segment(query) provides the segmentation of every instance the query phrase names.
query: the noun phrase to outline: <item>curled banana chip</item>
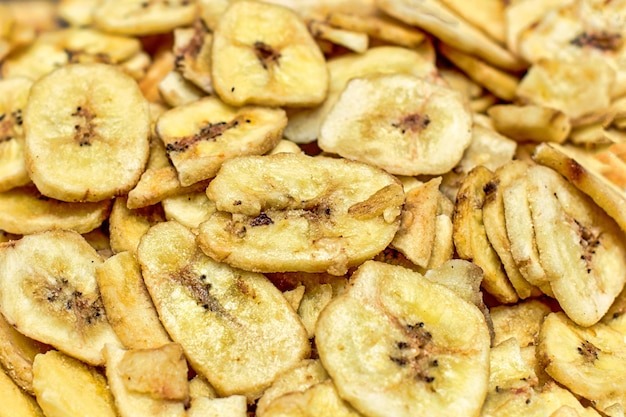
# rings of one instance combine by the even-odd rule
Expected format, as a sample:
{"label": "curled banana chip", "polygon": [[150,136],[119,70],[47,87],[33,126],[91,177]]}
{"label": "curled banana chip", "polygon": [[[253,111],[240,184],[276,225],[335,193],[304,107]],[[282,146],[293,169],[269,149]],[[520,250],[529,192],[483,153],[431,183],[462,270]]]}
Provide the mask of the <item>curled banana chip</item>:
{"label": "curled banana chip", "polygon": [[25,155],[28,173],[40,192],[49,197],[64,201],[99,201],[127,193],[139,179],[149,155],[149,145],[148,138],[150,126],[148,103],[143,97],[134,79],[112,66],[94,63],[64,66],[41,78],[32,87],[24,114],[25,138]]}
{"label": "curled banana chip", "polygon": [[470,112],[461,93],[455,90],[407,74],[375,75],[350,80],[323,122],[317,144],[325,151],[378,166],[391,173],[401,175],[442,174],[453,168],[461,159],[471,140],[472,121]]}
{"label": "curled banana chip", "polygon": [[482,313],[473,305],[465,301],[449,289],[429,281],[419,274],[404,268],[368,260],[353,274],[349,288],[326,307],[319,319],[316,330],[316,342],[321,360],[336,386],[340,396],[363,414],[371,416],[460,415],[477,415],[487,393],[489,373],[489,357],[490,335]]}
{"label": "curled banana chip", "polygon": [[216,260],[250,271],[267,272],[301,271],[306,272],[329,272],[336,275],[344,275],[349,267],[358,265],[384,249],[392,240],[399,226],[401,208],[405,198],[402,186],[397,179],[377,168],[362,163],[346,160],[285,153],[276,155],[240,157],[227,161],[206,190],[210,200],[215,200],[218,211],[199,227],[198,242],[203,251]]}

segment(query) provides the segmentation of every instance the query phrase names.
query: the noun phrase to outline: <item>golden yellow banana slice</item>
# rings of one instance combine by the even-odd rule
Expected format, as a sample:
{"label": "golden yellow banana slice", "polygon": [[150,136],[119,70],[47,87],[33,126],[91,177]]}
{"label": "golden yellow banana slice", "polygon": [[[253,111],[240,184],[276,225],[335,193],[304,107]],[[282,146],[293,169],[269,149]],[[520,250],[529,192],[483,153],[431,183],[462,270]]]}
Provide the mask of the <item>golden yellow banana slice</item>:
{"label": "golden yellow banana slice", "polygon": [[227,265],[213,261],[198,248],[194,234],[182,225],[172,221],[154,225],[143,238],[138,249],[138,257],[146,285],[165,328],[174,341],[181,344],[193,369],[206,378],[221,396],[244,395],[251,401],[259,397],[279,374],[294,366],[309,355],[310,347],[306,332],[297,315],[277,288],[263,275],[232,268]]}
{"label": "golden yellow banana slice", "polygon": [[370,416],[461,415],[478,415],[488,389],[490,336],[484,317],[478,308],[462,299],[451,290],[427,280],[419,274],[404,268],[368,260],[353,274],[347,291],[332,301],[324,310],[318,321],[316,332],[316,343],[320,358],[342,398],[363,414]]}
{"label": "golden yellow banana slice", "polygon": [[614,221],[588,197],[572,185],[555,171],[549,168],[537,165],[527,172],[527,186],[528,200],[535,232],[535,240],[539,253],[539,258],[555,297],[570,319],[582,326],[590,326],[601,319],[622,289],[626,280],[626,244],[624,233]]}
{"label": "golden yellow banana slice", "polygon": [[115,67],[104,64],[76,64],[62,67],[41,78],[32,86],[28,102],[24,112],[25,140],[25,157],[29,175],[42,194],[63,201],[100,201],[126,193],[135,185],[144,169],[149,153],[148,139],[150,124],[148,105],[135,81]]}
{"label": "golden yellow banana slice", "polygon": [[178,173],[179,180],[184,187],[214,177],[222,164],[228,159],[241,155],[261,155],[273,149],[282,138],[282,134],[287,122],[285,110],[254,106],[248,106],[237,108],[226,104],[213,95],[185,105],[168,110],[158,118],[156,129],[163,142],[167,153]]}
{"label": "golden yellow banana slice", "polygon": [[221,16],[214,33],[212,48],[212,71],[213,87],[222,100],[232,105],[254,104],[272,106],[312,106],[320,103],[325,99],[328,86],[328,72],[323,55],[301,18],[293,11],[285,7],[262,2],[246,1],[238,1],[232,3]]}
{"label": "golden yellow banana slice", "polygon": [[381,170],[365,164],[349,160],[284,153],[275,155],[239,157],[226,162],[207,190],[208,198],[216,202],[217,211],[199,229],[198,242],[203,251],[215,259],[243,269],[260,272],[283,272],[287,271],[326,272],[336,275],[344,275],[349,267],[356,266],[380,252],[390,243],[399,226],[401,205],[405,202],[403,188],[397,179]]}
{"label": "golden yellow banana slice", "polygon": [[317,144],[325,151],[378,166],[391,173],[401,175],[442,174],[452,169],[461,159],[471,140],[472,121],[470,112],[464,99],[458,91],[407,74],[374,75],[349,81],[332,109],[324,119]]}
{"label": "golden yellow banana slice", "polygon": [[3,244],[0,254],[0,265],[3,272],[0,276],[0,310],[10,324],[30,338],[52,345],[65,352],[90,364],[99,365],[103,363],[101,350],[105,343],[121,345],[107,319],[100,295],[95,275],[96,265],[102,263],[102,259],[80,234],[72,231],[57,230],[25,236],[21,240]]}
{"label": "golden yellow banana slice", "polygon": [[0,81],[0,192],[9,190],[14,187],[26,185],[30,182],[24,159],[23,109],[26,105],[32,81],[22,77],[17,77]]}
{"label": "golden yellow banana slice", "polygon": [[107,218],[111,210],[111,201],[107,200],[99,202],[87,203],[75,203],[56,200],[42,195],[34,186],[19,187],[0,193],[0,205],[2,209],[0,213],[0,229],[13,233],[25,235],[55,229],[65,229],[74,230],[81,234],[89,232],[99,227]]}

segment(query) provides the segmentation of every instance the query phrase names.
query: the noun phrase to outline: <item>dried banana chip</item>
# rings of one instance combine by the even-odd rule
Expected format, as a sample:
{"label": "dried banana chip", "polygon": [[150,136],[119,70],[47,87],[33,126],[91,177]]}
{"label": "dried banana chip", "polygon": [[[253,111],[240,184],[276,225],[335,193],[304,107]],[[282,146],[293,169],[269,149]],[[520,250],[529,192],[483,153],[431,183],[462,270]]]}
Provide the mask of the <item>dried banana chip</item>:
{"label": "dried banana chip", "polygon": [[329,378],[319,359],[306,359],[293,368],[278,376],[272,385],[264,392],[262,397],[258,400],[256,410],[256,416],[263,417],[265,411],[272,403],[276,399],[286,394],[294,392],[302,392],[313,386],[326,380]]}
{"label": "dried banana chip", "polygon": [[596,112],[604,112],[609,108],[615,77],[615,72],[602,58],[591,56],[581,59],[575,56],[564,55],[547,58],[543,58],[534,63],[522,79],[517,88],[517,96],[526,104],[535,104],[560,110],[568,116],[575,126],[577,120]]}
{"label": "dried banana chip", "polygon": [[600,409],[616,403],[626,407],[626,379],[622,370],[626,363],[626,351],[623,334],[603,324],[599,323],[589,328],[580,327],[570,320],[562,313],[552,313],[544,320],[539,336],[538,352],[547,371],[556,381],[569,389],[574,393],[591,401]]}
{"label": "dried banana chip", "polygon": [[206,93],[189,81],[177,70],[172,70],[159,81],[158,86],[158,91],[161,97],[169,106],[174,107],[182,106],[196,101],[205,96],[206,96]]}
{"label": "dried banana chip", "polygon": [[0,213],[0,228],[11,233],[20,234],[30,234],[55,229],[67,229],[74,230],[81,234],[89,232],[97,228],[108,218],[112,205],[110,200],[91,203],[74,203],[55,200],[42,195],[34,186],[30,186],[14,188],[8,191],[0,193],[0,205],[2,209]]}
{"label": "dried banana chip", "polygon": [[152,227],[142,240],[138,250],[138,259],[142,267],[143,278],[164,326],[174,341],[181,344],[193,369],[205,377],[221,396],[237,394],[244,395],[251,401],[259,397],[280,373],[294,366],[310,354],[310,347],[305,329],[296,314],[278,289],[262,275],[232,268],[214,261],[202,253],[196,244],[194,234],[177,222],[165,222]]}
{"label": "dried banana chip", "polygon": [[526,172],[528,201],[535,233],[535,240],[539,253],[539,259],[555,296],[561,307],[572,321],[582,326],[590,326],[602,318],[624,286],[626,279],[626,243],[623,232],[616,223],[589,198],[552,169],[538,165]]}
{"label": "dried banana chip", "polygon": [[207,198],[206,192],[202,191],[200,192],[184,194],[166,198],[161,202],[166,220],[174,220],[191,229],[196,229],[216,211],[215,203]]}
{"label": "dried banana chip", "polygon": [[238,1],[231,4],[221,17],[214,33],[212,49],[212,72],[213,86],[218,95],[227,103],[237,106],[252,104],[275,106],[310,106],[318,104],[325,99],[328,86],[328,73],[323,55],[300,17],[291,10],[284,7],[261,2]]}
{"label": "dried banana chip", "polygon": [[474,306],[443,286],[428,281],[419,274],[404,268],[368,260],[353,274],[350,286],[344,294],[334,299],[324,310],[318,321],[316,332],[316,342],[321,360],[336,386],[340,396],[361,412],[370,416],[394,415],[398,416],[427,415],[477,415],[487,394],[489,371],[489,332],[482,313]]}
{"label": "dried banana chip", "polygon": [[396,249],[402,253],[410,260],[418,266],[425,268],[429,265],[434,248],[436,238],[439,203],[441,196],[439,189],[442,177],[437,177],[420,186],[409,190],[405,192],[406,197],[402,213],[400,226],[391,244]]}
{"label": "dried banana chip", "polygon": [[305,417],[313,415],[323,417],[358,417],[362,415],[344,401],[340,397],[335,386],[332,381],[329,380],[319,383],[301,392],[291,392],[280,397],[271,402],[260,416],[271,417]]}
{"label": "dried banana chip", "polygon": [[65,201],[101,201],[127,192],[135,185],[143,171],[149,152],[148,138],[150,123],[148,105],[134,80],[113,66],[102,64],[76,64],[63,67],[41,78],[32,86],[28,102],[24,112],[25,140],[25,158],[30,177],[43,195]]}
{"label": "dried banana chip", "polygon": [[179,28],[174,31],[174,40],[173,51],[175,55],[175,66],[184,78],[188,80],[204,91],[209,94],[213,93],[213,88],[211,74],[211,48],[213,35],[207,31],[200,21],[196,21],[193,28]]}
{"label": "dried banana chip", "polygon": [[181,346],[172,342],[156,348],[127,350],[107,344],[104,349],[104,355],[106,359],[106,371],[107,381],[115,401],[115,407],[121,417],[141,416],[170,417],[186,417],[185,402],[189,395],[189,385],[187,381],[187,366]]}
{"label": "dried banana chip", "polygon": [[[516,179],[526,174],[530,164],[522,161],[513,161],[496,170],[491,181],[485,185],[485,200],[482,207],[484,228],[491,245],[498,255],[509,280],[521,299],[525,299],[534,295],[539,295],[540,291],[526,280],[516,264],[507,231],[503,195],[504,191]],[[549,293],[552,294],[549,286],[545,285]]]}
{"label": "dried banana chip", "polygon": [[97,285],[95,269],[103,261],[93,248],[77,232],[58,230],[25,236],[21,240],[3,244],[0,253],[0,268],[3,272],[0,276],[0,310],[8,322],[28,337],[52,345],[89,364],[100,365],[104,362],[101,351],[105,343],[121,345],[107,318]]}
{"label": "dried banana chip", "polygon": [[114,202],[109,219],[109,224],[110,242],[113,252],[118,253],[126,251],[135,253],[141,238],[149,229],[153,224],[166,220],[161,205],[149,206],[137,209],[129,209],[127,206],[127,199],[124,197],[117,197]]}
{"label": "dried banana chip", "polygon": [[443,174],[455,166],[461,159],[471,140],[472,121],[470,112],[461,94],[456,91],[407,74],[392,74],[355,78],[349,81],[321,126],[318,144],[324,151],[338,154],[342,157],[361,161],[380,167],[391,173],[400,175]]}
{"label": "dried banana chip", "polygon": [[569,135],[571,130],[571,124],[569,118],[562,111],[541,106],[528,105],[524,106],[511,105],[504,104],[490,107],[488,113],[492,119],[496,130],[507,137],[520,141],[552,142],[561,143],[565,141]]}
{"label": "dried banana chip", "polygon": [[495,95],[497,97],[504,100],[512,100],[516,94],[516,88],[519,82],[517,78],[504,71],[498,69],[471,55],[462,52],[442,43],[438,49],[447,59],[464,72],[473,80]]}
{"label": "dried banana chip", "polygon": [[[170,342],[170,338],[159,320],[158,315],[143,281],[139,265],[132,252],[121,252],[109,258],[103,263],[96,266],[96,278],[108,320],[116,334],[124,346],[129,349],[145,349],[158,347]],[[113,345],[110,349],[116,349]]]}
{"label": "dried banana chip", "polygon": [[107,385],[106,377],[97,369],[58,351],[52,350],[44,354],[36,355],[34,363],[34,378],[33,383],[37,401],[46,416],[69,416],[74,415],[79,416],[95,415],[105,417],[116,417],[117,415],[112,395]]}
{"label": "dried banana chip", "polygon": [[557,171],[587,195],[619,224],[622,230],[626,231],[626,214],[623,209],[624,201],[626,194],[603,176],[602,172],[595,169],[593,164],[589,162],[571,148],[552,144],[542,144],[535,150],[533,157],[536,161]]}
{"label": "dried banana chip", "polygon": [[498,345],[510,338],[515,338],[520,347],[524,347],[530,345],[535,345],[537,336],[544,318],[551,310],[547,304],[537,299],[529,299],[515,305],[507,306],[504,305],[492,307],[490,313],[494,328],[495,336],[494,345]]}
{"label": "dried banana chip", "polygon": [[199,227],[198,241],[203,251],[216,260],[244,269],[260,272],[282,272],[286,271],[327,272],[336,275],[344,275],[349,267],[358,265],[378,253],[390,243],[399,226],[401,206],[404,202],[404,192],[398,180],[383,171],[368,165],[348,160],[283,153],[274,155],[241,157],[227,161],[207,189],[207,196],[216,203],[218,211]]}
{"label": "dried banana chip", "polygon": [[102,0],[93,13],[93,19],[95,26],[107,32],[134,35],[145,35],[165,33],[177,27],[191,24],[198,12],[197,0]]}
{"label": "dried banana chip", "polygon": [[25,185],[30,182],[24,159],[23,109],[26,104],[32,83],[28,78],[16,77],[0,81],[0,192],[6,191],[12,188]]}
{"label": "dried banana chip", "polygon": [[3,409],[0,413],[3,417],[15,416],[30,417],[44,417],[44,415],[34,398],[29,395],[20,389],[4,371],[0,373],[0,391],[3,395]]}
{"label": "dried banana chip", "polygon": [[331,25],[336,27],[353,31],[365,33],[371,37],[385,41],[390,43],[408,48],[415,48],[422,44],[425,40],[426,36],[423,32],[411,27],[405,25],[398,21],[383,16],[371,15],[363,15],[352,12],[332,11],[326,17],[326,21]]}
{"label": "dried banana chip", "polygon": [[[33,377],[32,367],[35,356],[50,349],[49,346],[34,340],[26,336],[19,332],[12,326],[0,314],[0,365],[3,371],[0,374],[6,373],[19,388],[29,394],[34,394],[32,383]],[[1,388],[0,392],[4,392]]]}
{"label": "dried banana chip", "polygon": [[214,96],[210,96],[184,106],[168,110],[158,118],[156,129],[165,146],[166,151],[178,173],[179,180],[184,187],[214,177],[222,164],[228,159],[241,155],[260,155],[272,150],[280,140],[287,120],[284,110],[253,106],[234,108],[224,103]]}
{"label": "dried banana chip", "polygon": [[246,398],[244,396],[236,395],[231,395],[231,396],[219,398],[211,398],[201,397],[192,399],[191,404],[187,410],[186,417],[219,417],[223,416],[236,417],[248,417],[248,410]]}
{"label": "dried banana chip", "polygon": [[308,143],[314,141],[318,137],[321,124],[350,79],[376,73],[390,74],[395,73],[406,73],[425,78],[427,81],[442,82],[437,75],[437,70],[434,63],[417,51],[395,46],[381,46],[371,48],[363,54],[347,54],[328,60],[327,65],[330,79],[328,93],[324,102],[316,108],[303,110],[289,115],[289,121],[284,133],[287,138],[297,143]]}
{"label": "dried banana chip", "polygon": [[516,71],[524,68],[524,64],[516,57],[477,28],[451,10],[443,1],[431,0],[377,0],[376,4],[385,12],[408,24],[417,26],[431,33],[438,38],[450,45],[469,54],[473,54],[502,69]]}
{"label": "dried banana chip", "polygon": [[492,246],[488,239],[483,222],[482,207],[485,200],[485,187],[493,177],[493,173],[483,166],[476,166],[466,177],[461,184],[456,201],[453,219],[453,237],[457,253],[462,259],[471,260],[484,270],[484,278],[482,284],[483,288],[502,303],[515,303],[518,299],[518,295],[508,279],[497,253]]}

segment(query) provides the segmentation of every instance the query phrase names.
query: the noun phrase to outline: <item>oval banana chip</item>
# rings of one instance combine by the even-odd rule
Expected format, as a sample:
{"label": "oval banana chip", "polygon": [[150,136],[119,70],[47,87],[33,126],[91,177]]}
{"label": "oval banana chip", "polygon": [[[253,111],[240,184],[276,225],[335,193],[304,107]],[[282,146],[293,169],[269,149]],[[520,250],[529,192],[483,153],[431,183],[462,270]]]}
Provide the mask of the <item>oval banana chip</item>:
{"label": "oval banana chip", "polygon": [[10,324],[28,337],[53,346],[64,352],[89,364],[101,365],[105,362],[101,350],[106,343],[122,346],[107,318],[96,280],[96,266],[102,263],[102,259],[80,234],[72,231],[57,230],[24,236],[21,240],[4,243],[0,250],[0,310]]}
{"label": "oval banana chip", "polygon": [[356,266],[380,252],[390,243],[399,227],[401,209],[405,198],[402,186],[397,179],[377,168],[354,161],[285,153],[276,155],[239,157],[226,162],[207,190],[207,196],[216,202],[217,212],[199,227],[198,242],[203,251],[213,258],[243,269],[259,272],[283,272],[287,271],[326,272],[336,275],[344,275],[349,267]]}
{"label": "oval banana chip", "polygon": [[355,78],[349,81],[332,109],[323,122],[318,140],[319,147],[326,151],[381,167],[390,173],[402,175],[441,174],[448,172],[460,161],[472,138],[472,116],[461,92],[406,74],[388,75],[375,75],[363,78]]}
{"label": "oval banana chip", "polygon": [[164,327],[174,341],[181,344],[192,367],[207,379],[221,396],[243,394],[251,401],[259,397],[280,373],[296,365],[311,352],[306,332],[297,315],[277,288],[263,275],[232,268],[225,264],[218,263],[202,253],[196,244],[194,234],[175,220],[154,225],[143,238],[138,249],[138,259],[141,264],[144,280]]}
{"label": "oval banana chip", "polygon": [[232,3],[222,15],[214,32],[212,48],[212,74],[213,86],[218,95],[226,102],[233,105],[255,104],[271,106],[312,106],[320,103],[325,99],[328,86],[328,72],[323,54],[300,17],[294,11],[279,5],[253,1],[238,1]]}
{"label": "oval banana chip", "polygon": [[139,180],[149,156],[149,143],[150,121],[148,105],[134,79],[113,66],[93,63],[64,66],[41,78],[32,86],[24,115],[25,137],[25,158],[29,175],[41,193],[49,197],[64,201],[99,201],[127,193]]}
{"label": "oval banana chip", "polygon": [[362,413],[369,416],[421,416],[478,415],[487,393],[489,374],[489,357],[490,337],[485,318],[478,308],[462,299],[449,289],[429,281],[419,274],[404,268],[368,260],[353,274],[350,286],[346,292],[333,300],[324,310],[317,323],[316,342],[320,358],[336,386],[341,397]]}

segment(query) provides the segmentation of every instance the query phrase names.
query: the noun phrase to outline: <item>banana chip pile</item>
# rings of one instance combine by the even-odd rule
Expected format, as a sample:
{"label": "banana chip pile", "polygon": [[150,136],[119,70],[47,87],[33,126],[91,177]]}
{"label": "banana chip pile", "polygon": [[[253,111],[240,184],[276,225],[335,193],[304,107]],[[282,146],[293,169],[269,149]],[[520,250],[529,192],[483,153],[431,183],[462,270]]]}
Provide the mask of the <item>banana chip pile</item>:
{"label": "banana chip pile", "polygon": [[0,412],[0,416],[170,416],[202,417],[449,416],[624,417],[626,406],[626,1],[544,0],[65,0],[0,3]]}

